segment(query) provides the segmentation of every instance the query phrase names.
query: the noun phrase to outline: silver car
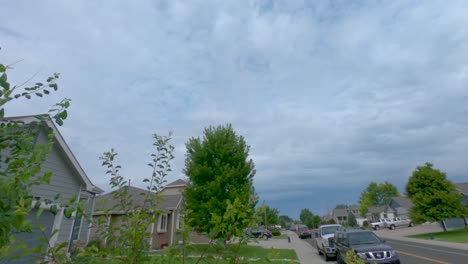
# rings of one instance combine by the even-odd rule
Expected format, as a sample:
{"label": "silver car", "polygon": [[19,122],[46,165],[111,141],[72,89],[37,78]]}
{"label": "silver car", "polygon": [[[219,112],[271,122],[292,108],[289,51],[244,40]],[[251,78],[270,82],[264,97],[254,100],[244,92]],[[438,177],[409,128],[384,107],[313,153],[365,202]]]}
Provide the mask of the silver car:
{"label": "silver car", "polygon": [[333,242],[335,231],[342,227],[341,225],[337,224],[332,224],[328,225],[320,225],[315,235],[316,239],[317,250],[319,254],[319,255],[323,255],[325,256],[325,260],[327,261],[331,258],[337,257],[336,256],[336,252],[335,247]]}

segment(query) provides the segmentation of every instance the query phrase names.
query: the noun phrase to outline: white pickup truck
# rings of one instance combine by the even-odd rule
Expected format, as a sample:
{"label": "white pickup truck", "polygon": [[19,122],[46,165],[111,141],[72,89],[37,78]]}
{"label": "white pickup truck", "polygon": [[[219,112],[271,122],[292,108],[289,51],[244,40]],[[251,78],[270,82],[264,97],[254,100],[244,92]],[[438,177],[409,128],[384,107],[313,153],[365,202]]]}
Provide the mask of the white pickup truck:
{"label": "white pickup truck", "polygon": [[414,225],[410,219],[403,218],[399,217],[396,217],[394,218],[388,222],[387,223],[387,227],[392,230],[393,230],[398,227],[411,227]]}
{"label": "white pickup truck", "polygon": [[378,230],[382,228],[384,228],[388,226],[387,223],[391,220],[387,218],[382,218],[377,221],[373,222],[370,223],[370,225],[374,230]]}

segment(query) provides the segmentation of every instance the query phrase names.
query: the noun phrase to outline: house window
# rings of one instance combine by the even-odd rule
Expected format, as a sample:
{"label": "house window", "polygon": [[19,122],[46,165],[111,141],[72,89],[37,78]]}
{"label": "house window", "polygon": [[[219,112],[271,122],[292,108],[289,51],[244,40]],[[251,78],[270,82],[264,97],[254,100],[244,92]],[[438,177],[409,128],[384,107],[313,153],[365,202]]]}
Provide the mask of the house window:
{"label": "house window", "polygon": [[167,223],[168,215],[166,214],[161,214],[159,215],[158,228],[158,232],[166,232],[167,230]]}
{"label": "house window", "polygon": [[176,226],[178,230],[182,230],[183,228],[183,220],[184,216],[183,214],[179,214],[177,219],[177,223]]}

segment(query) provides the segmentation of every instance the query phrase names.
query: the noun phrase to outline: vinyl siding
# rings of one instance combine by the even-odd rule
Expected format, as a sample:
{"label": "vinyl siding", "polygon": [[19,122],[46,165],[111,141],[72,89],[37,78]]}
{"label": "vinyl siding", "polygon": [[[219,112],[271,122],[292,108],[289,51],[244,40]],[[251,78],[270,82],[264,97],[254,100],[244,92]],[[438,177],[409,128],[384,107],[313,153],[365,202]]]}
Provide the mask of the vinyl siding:
{"label": "vinyl siding", "polygon": [[[41,200],[47,199],[54,200],[55,195],[60,194],[60,202],[65,202],[70,200],[73,195],[78,196],[80,188],[83,184],[77,172],[71,167],[69,162],[65,157],[65,153],[58,147],[58,143],[54,142],[52,149],[48,155],[42,167],[40,175],[49,170],[53,173],[50,180],[50,184],[41,184],[32,188],[32,195],[35,197],[40,197]],[[58,236],[57,242],[69,241],[71,232],[72,224],[74,220],[73,217],[69,219],[70,218],[63,217]],[[38,143],[43,145],[46,141],[46,137],[45,133],[42,133],[38,138]]]}

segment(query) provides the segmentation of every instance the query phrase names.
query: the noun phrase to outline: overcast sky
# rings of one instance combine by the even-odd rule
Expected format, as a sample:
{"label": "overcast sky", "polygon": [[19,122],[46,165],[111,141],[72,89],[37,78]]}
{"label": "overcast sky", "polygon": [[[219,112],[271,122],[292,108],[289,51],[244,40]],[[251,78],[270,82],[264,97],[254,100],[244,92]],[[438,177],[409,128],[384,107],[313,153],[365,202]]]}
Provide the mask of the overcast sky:
{"label": "overcast sky", "polygon": [[184,178],[185,143],[191,136],[201,136],[205,127],[230,123],[251,147],[251,156],[256,165],[255,186],[262,202],[296,218],[303,207],[318,213],[325,213],[339,203],[357,203],[360,192],[372,181],[394,183],[402,193],[408,178],[415,167],[429,160],[455,182],[468,182],[468,1],[293,1],[289,0],[227,1],[184,1],[180,0],[154,1],[60,1],[0,0],[2,19],[0,26],[0,61],[7,64],[21,60],[9,74],[12,83],[20,83],[35,74],[34,80],[42,80],[54,72],[61,73],[58,92],[42,100],[12,102],[6,109],[7,115],[27,115],[47,112],[51,105],[65,97],[72,99],[69,116],[60,131],[93,183],[108,191],[108,180],[98,158],[104,152],[114,147],[119,153],[117,162],[123,165],[122,173],[136,185],[151,172],[148,166],[153,133],[166,134],[172,130],[176,157],[168,181]]}

